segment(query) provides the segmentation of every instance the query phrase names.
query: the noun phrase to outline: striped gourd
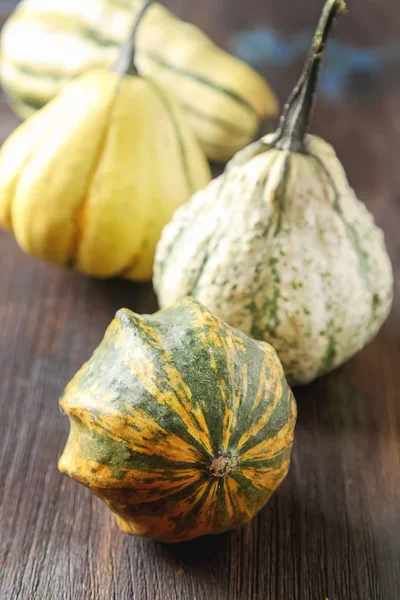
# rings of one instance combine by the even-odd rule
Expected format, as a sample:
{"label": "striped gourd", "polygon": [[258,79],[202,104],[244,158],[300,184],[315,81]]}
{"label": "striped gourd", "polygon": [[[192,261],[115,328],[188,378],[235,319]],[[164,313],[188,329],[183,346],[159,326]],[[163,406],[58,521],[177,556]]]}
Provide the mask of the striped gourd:
{"label": "striped gourd", "polygon": [[[249,67],[216,47],[199,29],[176,18],[165,8],[158,3],[149,11],[138,39],[137,65],[141,74],[149,76],[178,98],[186,110],[190,123],[209,158],[217,160],[227,160],[237,151],[245,146],[256,134],[262,119],[277,114],[277,100],[262,78]],[[6,24],[2,36],[0,67],[2,84],[18,114],[24,118],[51,100],[70,79],[94,66],[109,66],[115,61],[119,46],[126,36],[134,13],[143,5],[141,0],[24,0]]]}
{"label": "striped gourd", "polygon": [[121,52],[121,59],[113,71],[103,68],[92,69],[67,85],[57,97],[16,129],[0,150],[0,226],[11,232],[23,250],[36,257],[60,265],[69,265],[86,274],[103,278],[118,276],[139,281],[151,279],[155,248],[163,227],[170,219],[175,209],[211,179],[208,162],[195,137],[178,102],[150,79],[138,76],[132,58],[138,22],[135,17],[135,28]]}
{"label": "striped gourd", "polygon": [[175,306],[151,316],[139,316],[127,310],[119,311],[94,355],[69,384],[61,400],[61,408],[68,416],[71,428],[67,444],[59,462],[60,470],[98,495],[116,515],[118,524],[125,532],[168,542],[184,541],[207,534],[216,534],[245,524],[259,511],[282,481],[288,471],[296,417],[295,399],[285,380],[280,362],[272,346],[251,339],[216,318],[196,301],[188,298]]}
{"label": "striped gourd", "polygon": [[155,283],[161,306],[166,306],[187,295],[192,295],[225,321],[248,334],[271,343],[277,351],[291,385],[306,383],[330,371],[351,357],[375,336],[390,311],[393,292],[393,272],[382,234],[365,206],[357,198],[332,147],[321,139],[307,135],[318,73],[327,34],[335,14],[344,8],[343,0],[328,0],[307,67],[286,108],[277,134],[268,136],[239,153],[220,178],[214,181],[178,211],[164,231],[156,252]]}

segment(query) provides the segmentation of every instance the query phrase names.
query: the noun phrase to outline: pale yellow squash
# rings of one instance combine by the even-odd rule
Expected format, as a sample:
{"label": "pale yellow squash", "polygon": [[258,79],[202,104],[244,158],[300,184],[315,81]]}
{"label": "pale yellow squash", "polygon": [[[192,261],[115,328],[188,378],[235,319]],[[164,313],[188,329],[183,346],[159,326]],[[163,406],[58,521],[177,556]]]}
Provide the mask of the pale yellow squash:
{"label": "pale yellow squash", "polygon": [[69,264],[86,273],[100,277],[124,276],[130,279],[141,280],[151,279],[155,247],[163,227],[170,219],[175,209],[210,180],[209,166],[176,100],[150,80],[129,73],[121,77],[118,73],[99,68],[85,74],[66,87],[60,96],[19,127],[4,145],[0,153],[0,225],[14,234],[22,249],[36,257],[62,265]]}
{"label": "pale yellow squash", "polygon": [[[137,63],[140,73],[151,78],[178,99],[207,156],[212,160],[226,161],[256,137],[262,120],[277,117],[278,105],[276,97],[266,81],[250,67],[217,47],[200,29],[177,18],[168,9],[157,2],[152,6],[143,23],[137,39]],[[126,37],[131,19],[143,7],[143,0],[23,0],[6,23],[1,36],[0,67],[1,83],[15,111],[25,118],[53,99],[70,80],[94,67],[112,65],[117,57],[119,47]]]}

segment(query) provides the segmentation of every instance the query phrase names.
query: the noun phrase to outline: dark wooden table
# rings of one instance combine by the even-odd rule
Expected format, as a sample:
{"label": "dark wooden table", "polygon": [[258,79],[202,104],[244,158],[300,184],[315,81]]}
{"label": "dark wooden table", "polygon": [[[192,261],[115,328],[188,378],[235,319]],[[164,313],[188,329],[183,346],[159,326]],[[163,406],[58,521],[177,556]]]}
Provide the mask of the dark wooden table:
{"label": "dark wooden table", "polygon": [[[312,385],[297,391],[299,417],[291,473],[267,506],[248,527],[217,537],[171,546],[123,536],[103,504],[82,487],[57,473],[57,461],[67,437],[68,422],[59,412],[57,401],[65,384],[95,348],[115,311],[124,305],[138,312],[156,311],[156,300],[150,285],[136,285],[121,281],[101,282],[38,262],[22,254],[10,236],[0,233],[0,600],[112,600],[300,600],[397,600],[400,596],[400,302],[399,290],[390,319],[374,342],[344,367]],[[399,280],[400,258],[400,93],[390,76],[369,102],[321,100],[312,129],[335,145],[352,183],[385,232],[389,249]],[[267,2],[263,0],[204,0],[199,3],[177,0],[166,3],[180,14],[198,24],[225,45],[232,32],[253,24],[269,23],[285,34],[314,24],[322,0]],[[400,28],[399,0],[351,0],[351,14],[340,22],[335,37],[362,46],[396,42]],[[300,63],[289,68],[270,70],[270,77],[282,100],[293,83]],[[0,104],[0,135],[3,140],[18,122],[1,98]]]}

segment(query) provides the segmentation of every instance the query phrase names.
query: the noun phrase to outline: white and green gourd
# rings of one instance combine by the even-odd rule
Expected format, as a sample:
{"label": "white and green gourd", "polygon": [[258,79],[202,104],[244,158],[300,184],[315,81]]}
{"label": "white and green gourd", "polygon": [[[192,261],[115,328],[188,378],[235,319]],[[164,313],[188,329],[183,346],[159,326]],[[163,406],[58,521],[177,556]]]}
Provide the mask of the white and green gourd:
{"label": "white and green gourd", "polygon": [[308,134],[315,99],[317,82],[326,41],[334,20],[346,8],[343,0],[328,0],[324,7],[305,69],[283,112],[278,131],[261,139],[236,155],[223,174],[176,212],[171,223],[165,228],[156,253],[154,283],[161,306],[165,307],[188,295],[195,297],[223,320],[257,339],[265,340],[274,346],[284,366],[289,383],[295,385],[307,383],[339,366],[361,349],[375,336],[390,312],[393,296],[393,271],[381,231],[363,203],[358,200],[332,147],[320,138]]}

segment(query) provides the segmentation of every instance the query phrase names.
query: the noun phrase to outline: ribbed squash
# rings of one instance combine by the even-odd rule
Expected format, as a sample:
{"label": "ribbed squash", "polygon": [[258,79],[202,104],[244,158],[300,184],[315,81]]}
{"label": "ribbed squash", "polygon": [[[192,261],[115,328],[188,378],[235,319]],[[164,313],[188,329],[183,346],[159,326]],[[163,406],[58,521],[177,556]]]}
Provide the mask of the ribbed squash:
{"label": "ribbed squash", "polygon": [[139,316],[128,310],[119,311],[94,355],[69,384],[61,400],[61,408],[68,416],[71,428],[67,444],[59,463],[60,470],[98,495],[116,515],[118,524],[125,532],[168,542],[178,542],[209,534],[216,534],[245,524],[259,511],[282,481],[288,471],[296,417],[295,400],[286,382],[281,365],[273,348],[265,343],[254,341],[216,318],[195,300],[188,298],[175,306],[151,316]]}
{"label": "ribbed squash", "polygon": [[176,208],[210,180],[211,175],[207,161],[177,101],[152,81],[135,73],[132,60],[134,34],[121,53],[123,70],[119,72],[99,68],[89,71],[65,87],[60,95],[19,127],[4,144],[0,152],[0,226],[12,232],[22,249],[33,256],[62,265],[70,265],[87,274],[100,277],[122,276],[135,280],[151,279],[155,247],[163,227],[169,220]]}
{"label": "ribbed squash", "polygon": [[[148,13],[138,39],[137,67],[142,74],[150,77],[178,98],[186,111],[190,123],[209,158],[216,160],[228,160],[237,151],[242,148],[256,135],[261,120],[277,113],[277,100],[265,81],[251,68],[219,49],[199,29],[176,18],[158,2]],[[2,36],[0,69],[2,83],[17,113],[26,117],[52,99],[69,80],[95,66],[110,66],[116,59],[119,46],[126,37],[132,17],[142,6],[141,0],[24,0],[6,24]]]}
{"label": "ribbed squash", "polygon": [[277,351],[291,385],[307,383],[341,365],[374,337],[390,312],[393,295],[393,272],[382,234],[365,206],[358,200],[332,147],[321,139],[307,134],[314,100],[316,83],[328,32],[336,14],[344,9],[343,0],[327,0],[306,68],[285,109],[278,132],[263,138],[237,155],[222,175],[177,212],[164,231],[156,253],[154,281],[161,306],[165,307],[188,295],[195,297],[223,320],[252,336],[270,342]]}

